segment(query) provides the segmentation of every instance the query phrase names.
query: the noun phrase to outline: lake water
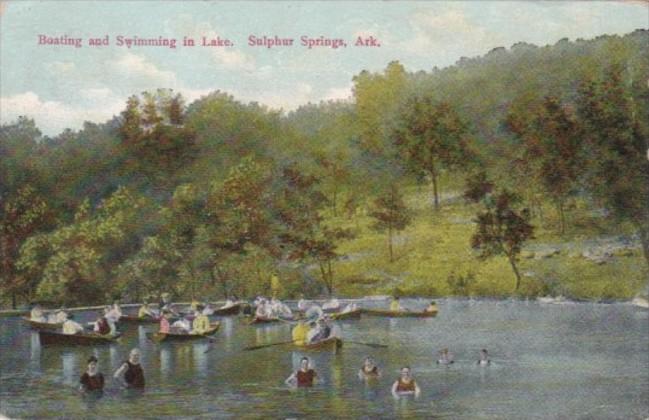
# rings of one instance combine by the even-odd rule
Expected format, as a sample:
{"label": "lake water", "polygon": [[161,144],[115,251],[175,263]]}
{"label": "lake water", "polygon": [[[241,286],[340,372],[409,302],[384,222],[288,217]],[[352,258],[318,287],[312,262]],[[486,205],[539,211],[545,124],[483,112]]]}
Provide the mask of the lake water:
{"label": "lake water", "polygon": [[[649,312],[624,304],[587,304],[544,305],[535,302],[439,300],[440,314],[434,319],[393,319],[364,317],[360,320],[340,323],[344,338],[351,341],[383,343],[390,347],[381,350],[347,342],[338,352],[300,352],[283,345],[254,351],[241,351],[246,346],[290,340],[290,325],[247,326],[241,317],[224,318],[211,346],[208,342],[153,344],[144,333],[154,327],[131,327],[120,344],[81,348],[41,347],[37,336],[17,318],[0,318],[0,411],[4,416],[27,418],[62,417],[70,418],[183,417],[227,418],[367,418],[552,419],[640,419],[649,418]],[[141,349],[147,387],[142,394],[119,389],[109,378],[135,345]],[[107,387],[101,399],[81,396],[76,390],[87,359],[92,353],[99,359],[100,369],[107,378]],[[291,390],[283,383],[303,354],[311,355],[317,372],[324,382],[311,389]],[[389,388],[403,365],[409,365],[423,393],[418,397],[393,399]],[[365,355],[373,355],[383,371],[383,377],[372,383],[361,382],[356,375]],[[435,365],[437,351],[447,346],[457,361],[448,368]],[[488,348],[493,363],[489,367],[476,366],[479,349]],[[422,308],[424,301],[402,301],[403,306]],[[78,314],[81,321],[91,321],[93,313]],[[377,306],[379,302],[368,302],[362,306]]]}

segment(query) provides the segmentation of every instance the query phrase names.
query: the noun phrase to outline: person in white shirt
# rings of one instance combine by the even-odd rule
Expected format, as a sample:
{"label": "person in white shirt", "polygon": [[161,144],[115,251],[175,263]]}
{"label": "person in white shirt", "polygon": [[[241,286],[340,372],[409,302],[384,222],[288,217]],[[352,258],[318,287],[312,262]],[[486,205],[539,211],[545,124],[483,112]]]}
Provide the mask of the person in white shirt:
{"label": "person in white shirt", "polygon": [[34,307],[31,311],[30,317],[32,321],[39,322],[47,322],[47,319],[43,311],[41,306],[38,304],[34,306]]}
{"label": "person in white shirt", "polygon": [[61,323],[65,322],[68,318],[68,314],[65,312],[63,308],[62,308],[51,314],[48,317],[48,322],[53,323]]}
{"label": "person in white shirt", "polygon": [[171,328],[183,333],[188,333],[192,330],[192,326],[190,322],[183,316],[178,320],[174,322],[171,326]]}
{"label": "person in white shirt", "polygon": [[71,315],[63,322],[62,331],[63,329],[63,334],[69,335],[73,335],[84,331],[84,329],[82,325],[74,321],[72,315]]}

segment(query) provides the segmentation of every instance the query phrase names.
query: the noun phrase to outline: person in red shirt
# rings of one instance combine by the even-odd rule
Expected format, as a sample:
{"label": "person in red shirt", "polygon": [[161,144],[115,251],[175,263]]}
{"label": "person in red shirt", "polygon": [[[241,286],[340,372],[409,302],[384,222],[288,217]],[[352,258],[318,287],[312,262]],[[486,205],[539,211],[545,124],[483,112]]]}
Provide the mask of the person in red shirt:
{"label": "person in red shirt", "polygon": [[412,376],[410,367],[407,366],[402,368],[400,376],[394,383],[391,390],[393,395],[396,397],[403,395],[409,395],[413,394],[417,397],[420,393],[420,389]]}
{"label": "person in red shirt", "polygon": [[164,310],[160,319],[160,326],[159,333],[168,334],[170,331],[170,325],[169,321],[170,315],[171,315],[169,311],[165,310]]}
{"label": "person in red shirt", "polygon": [[98,360],[92,355],[88,360],[87,371],[81,376],[80,381],[80,391],[83,392],[95,392],[93,391],[102,392],[104,385],[104,379],[103,374],[98,371]]}
{"label": "person in red shirt", "polygon": [[312,387],[317,381],[317,374],[310,366],[310,362],[307,357],[303,357],[300,362],[300,369],[293,373],[286,379],[285,383],[290,386],[299,387]]}

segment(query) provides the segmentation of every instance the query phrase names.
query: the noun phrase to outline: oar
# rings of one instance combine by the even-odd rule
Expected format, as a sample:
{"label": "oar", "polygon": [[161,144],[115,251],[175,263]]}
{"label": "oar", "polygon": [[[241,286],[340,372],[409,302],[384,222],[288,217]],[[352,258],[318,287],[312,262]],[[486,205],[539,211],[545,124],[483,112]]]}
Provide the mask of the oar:
{"label": "oar", "polygon": [[293,343],[297,340],[293,340],[289,341],[283,342],[269,344],[253,346],[250,346],[243,349],[244,351],[248,351],[255,350],[268,347],[280,345],[289,344]]}
{"label": "oar", "polygon": [[346,343],[356,344],[368,346],[376,348],[386,348],[389,346],[388,345],[376,343],[370,343],[358,342],[346,340],[343,341]]}

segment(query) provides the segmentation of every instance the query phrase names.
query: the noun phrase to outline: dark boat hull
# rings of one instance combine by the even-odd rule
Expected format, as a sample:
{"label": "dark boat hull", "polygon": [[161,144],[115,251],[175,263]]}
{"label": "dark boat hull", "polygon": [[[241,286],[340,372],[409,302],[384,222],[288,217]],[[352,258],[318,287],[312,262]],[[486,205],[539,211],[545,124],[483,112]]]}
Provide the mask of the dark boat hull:
{"label": "dark boat hull", "polygon": [[237,315],[241,310],[241,304],[236,304],[228,308],[223,308],[215,309],[212,315],[216,316],[220,316]]}
{"label": "dark boat hull", "polygon": [[322,350],[334,350],[342,347],[343,343],[342,339],[335,337],[329,338],[316,343],[307,344],[300,346],[294,346],[300,350],[311,350],[315,351]]}
{"label": "dark boat hull", "polygon": [[43,331],[39,331],[39,337],[41,345],[69,345],[73,346],[82,345],[87,345],[108,344],[115,343],[120,335],[109,337],[91,333],[87,333],[68,335],[62,333],[42,330]]}
{"label": "dark boat hull", "polygon": [[363,314],[372,316],[391,317],[409,317],[422,318],[435,317],[438,313],[438,311],[430,312],[420,312],[398,311],[398,312],[386,310],[381,310],[363,309],[362,312]]}

